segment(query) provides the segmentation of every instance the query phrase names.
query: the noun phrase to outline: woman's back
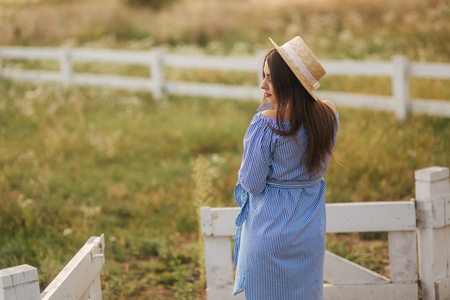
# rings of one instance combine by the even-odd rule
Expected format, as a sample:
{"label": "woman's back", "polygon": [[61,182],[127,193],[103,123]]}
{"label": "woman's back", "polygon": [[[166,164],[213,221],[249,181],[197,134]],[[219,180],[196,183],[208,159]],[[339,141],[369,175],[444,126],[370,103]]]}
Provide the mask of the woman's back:
{"label": "woman's back", "polygon": [[[239,172],[239,181],[235,190],[235,199],[242,209],[236,221],[238,228],[235,241],[235,264],[237,268],[234,295],[244,290],[248,300],[290,299],[320,299],[322,295],[323,259],[325,244],[325,182],[322,176],[324,171],[311,176],[304,166],[304,154],[308,144],[308,134],[302,126],[296,136],[281,136],[270,129],[277,126],[277,121],[259,112],[253,118],[244,139],[244,150],[242,162]],[[329,158],[322,164],[325,170]],[[289,126],[289,122],[285,121],[284,126]]]}
{"label": "woman's back", "polygon": [[[313,180],[322,177],[327,168],[330,157],[322,163],[323,170],[316,174],[312,175],[305,169],[304,158],[305,152],[308,146],[308,135],[304,127],[301,127],[295,136],[288,137],[282,136],[272,132],[268,125],[277,128],[277,121],[263,113],[259,113],[254,117],[255,125],[265,122],[267,127],[261,130],[271,131],[269,134],[270,138],[266,138],[270,144],[269,150],[271,155],[271,163],[267,179],[279,181],[304,181]],[[288,121],[283,121],[286,128],[290,127]]]}

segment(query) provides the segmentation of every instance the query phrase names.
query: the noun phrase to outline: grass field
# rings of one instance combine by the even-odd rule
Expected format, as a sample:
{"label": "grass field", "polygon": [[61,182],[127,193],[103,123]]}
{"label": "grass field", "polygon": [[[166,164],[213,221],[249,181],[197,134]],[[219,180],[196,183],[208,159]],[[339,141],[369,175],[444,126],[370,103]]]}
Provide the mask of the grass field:
{"label": "grass field", "polygon": [[[3,98],[0,112],[1,118],[0,155],[2,170],[0,185],[2,197],[0,267],[26,263],[39,267],[41,286],[45,287],[90,236],[105,233],[107,259],[103,279],[105,299],[152,299],[156,296],[198,298],[201,290],[196,208],[200,202],[215,206],[234,206],[232,194],[240,161],[243,135],[256,107],[256,103],[170,97],[160,104],[155,104],[150,94],[79,88],[67,90],[51,85],[39,86],[2,81],[0,87]],[[416,115],[401,123],[391,114],[340,108],[341,127],[336,151],[342,164],[331,163],[326,179],[328,183],[326,202],[408,200],[414,196],[414,170],[434,165],[448,166],[450,120]],[[354,235],[330,236],[328,246],[331,250],[386,274],[386,242],[356,243]],[[382,254],[371,257],[372,250]],[[193,173],[209,175],[193,177]]]}
{"label": "grass field", "polygon": [[[197,208],[202,205],[235,206],[232,194],[242,153],[242,138],[258,104],[250,101],[213,100],[171,96],[156,104],[150,94],[91,88],[64,88],[50,84],[27,84],[1,80],[0,88],[0,268],[26,263],[38,267],[41,289],[45,288],[90,236],[106,233],[106,263],[102,275],[103,295],[105,299],[204,299],[201,247],[198,240]],[[450,6],[443,1],[375,2],[363,0],[348,1],[345,9],[334,0],[317,1],[313,6],[307,1],[247,1],[223,1],[181,0],[160,12],[126,7],[121,1],[25,1],[22,5],[0,0],[0,44],[54,46],[64,44],[83,47],[142,49],[157,45],[168,51],[183,53],[249,55],[268,47],[267,34],[281,42],[300,32],[320,57],[340,59],[390,59],[392,54],[405,54],[411,60],[448,62],[448,39]],[[362,110],[339,108],[341,124],[336,152],[341,164],[331,161],[328,172],[326,202],[379,201],[408,200],[414,196],[414,170],[435,165],[449,167],[450,119],[413,115],[405,121],[398,121],[393,114]],[[328,235],[327,249],[385,275],[389,276],[387,242],[384,234],[362,235],[352,234]],[[388,94],[391,90],[389,79],[329,77],[323,80],[323,89]],[[167,70],[168,79],[208,81],[250,85],[256,83],[256,75],[225,72]],[[434,80],[426,81],[416,79],[411,82],[411,97],[449,100],[448,82]],[[3,60],[3,65],[24,68],[42,67],[55,70],[57,64]],[[100,64],[76,65],[76,71],[109,72],[111,67]],[[112,70],[121,74],[147,76],[149,70],[132,67]],[[261,17],[269,7],[272,14],[262,22]],[[198,18],[204,11],[210,11],[208,17]],[[37,24],[38,18],[45,18],[49,22]]]}

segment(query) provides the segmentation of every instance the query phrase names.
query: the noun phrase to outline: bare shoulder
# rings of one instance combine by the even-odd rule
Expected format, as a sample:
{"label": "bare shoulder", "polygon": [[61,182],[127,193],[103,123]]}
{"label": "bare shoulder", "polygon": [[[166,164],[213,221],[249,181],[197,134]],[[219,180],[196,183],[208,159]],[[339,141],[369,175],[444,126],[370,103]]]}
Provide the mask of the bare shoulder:
{"label": "bare shoulder", "polygon": [[265,110],[261,113],[265,116],[269,118],[276,119],[276,111],[274,110]]}
{"label": "bare shoulder", "polygon": [[337,111],[337,110],[335,106],[331,101],[327,100],[323,100],[322,102],[333,110],[334,113],[338,112]]}

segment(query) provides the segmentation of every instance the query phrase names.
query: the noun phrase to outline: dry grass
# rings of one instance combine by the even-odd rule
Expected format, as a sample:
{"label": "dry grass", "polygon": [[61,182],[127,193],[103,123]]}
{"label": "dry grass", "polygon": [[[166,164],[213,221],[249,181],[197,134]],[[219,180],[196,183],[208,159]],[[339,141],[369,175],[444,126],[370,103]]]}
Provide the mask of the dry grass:
{"label": "dry grass", "polygon": [[268,48],[267,36],[271,36],[280,43],[300,34],[321,57],[342,58],[361,58],[388,59],[395,54],[405,54],[412,60],[429,61],[449,61],[447,40],[450,33],[450,6],[447,2],[439,0],[432,1],[414,0],[406,2],[398,0],[388,1],[348,0],[343,2],[338,0],[304,1],[285,0],[279,1],[263,1],[181,0],[161,11],[131,8],[119,0],[101,0],[91,1],[40,1],[34,4],[0,4],[0,44],[29,45],[61,45],[139,48],[147,48],[160,44],[179,45],[185,43],[215,48],[217,52],[229,52],[236,46],[246,53]]}

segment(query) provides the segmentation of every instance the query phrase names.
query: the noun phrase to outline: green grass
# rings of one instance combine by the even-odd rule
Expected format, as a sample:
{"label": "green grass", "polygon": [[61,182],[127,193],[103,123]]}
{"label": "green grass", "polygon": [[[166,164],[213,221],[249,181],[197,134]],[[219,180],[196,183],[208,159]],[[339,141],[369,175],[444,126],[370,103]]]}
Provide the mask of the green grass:
{"label": "green grass", "polygon": [[[50,282],[90,236],[105,233],[107,262],[102,277],[105,299],[147,299],[165,298],[194,299],[204,296],[201,274],[201,252],[198,241],[197,207],[202,205],[196,198],[213,206],[235,206],[232,194],[242,153],[242,138],[256,107],[257,102],[168,97],[161,103],[154,103],[151,94],[122,92],[108,89],[74,88],[66,90],[56,85],[37,85],[0,81],[1,104],[0,109],[0,192],[2,203],[0,218],[0,268],[27,263],[39,268],[41,289]],[[340,132],[336,149],[341,165],[331,162],[326,177],[328,185],[326,202],[410,200],[414,195],[414,170],[434,165],[449,166],[450,119],[415,115],[402,122],[397,120],[393,114],[340,108]],[[337,235],[329,238],[329,248],[383,273],[387,262],[385,255],[356,255],[360,253],[373,253],[371,248]],[[201,179],[191,177],[194,172],[207,173],[209,177]],[[202,182],[211,187],[201,191]]]}
{"label": "green grass", "polygon": [[[101,89],[73,89],[66,91],[55,85],[34,86],[2,81],[1,138],[1,163],[0,192],[2,196],[0,268],[26,262],[39,268],[41,287],[45,287],[89,236],[104,233],[107,238],[107,255],[108,261],[105,280],[112,290],[105,289],[105,294],[131,296],[134,289],[127,292],[126,287],[114,282],[125,280],[109,274],[115,263],[122,264],[146,259],[146,253],[151,253],[165,264],[170,261],[174,266],[152,279],[155,285],[161,284],[189,292],[197,281],[185,282],[186,276],[196,279],[198,271],[198,246],[196,242],[197,220],[192,194],[194,185],[191,176],[194,162],[199,155],[231,162],[215,172],[235,173],[240,153],[241,139],[234,137],[243,135],[243,129],[251,116],[247,113],[252,103],[171,98],[160,104],[153,103],[151,95],[142,93],[133,94]],[[234,175],[215,183],[220,192],[228,190],[227,194],[215,196],[214,205],[233,205],[231,195]],[[143,279],[137,274],[129,280],[134,281]],[[186,240],[186,248],[180,247],[180,240]],[[154,239],[153,247],[148,245],[148,239]],[[51,265],[45,262],[52,257]],[[142,288],[148,288],[143,280]],[[149,251],[150,246],[158,250]],[[233,114],[238,120],[229,117]]]}

